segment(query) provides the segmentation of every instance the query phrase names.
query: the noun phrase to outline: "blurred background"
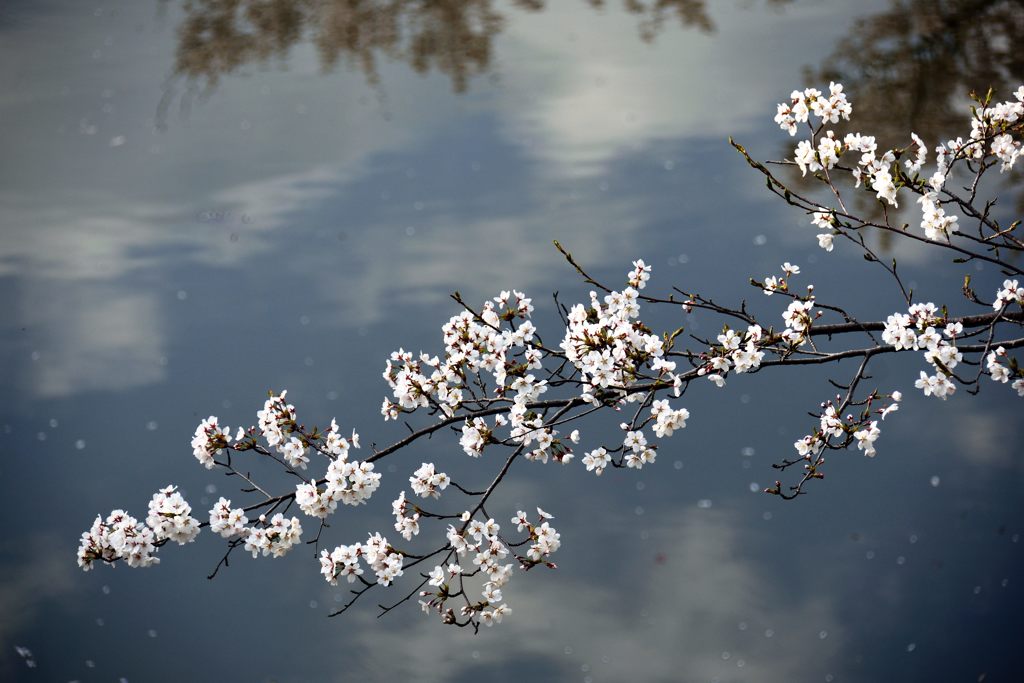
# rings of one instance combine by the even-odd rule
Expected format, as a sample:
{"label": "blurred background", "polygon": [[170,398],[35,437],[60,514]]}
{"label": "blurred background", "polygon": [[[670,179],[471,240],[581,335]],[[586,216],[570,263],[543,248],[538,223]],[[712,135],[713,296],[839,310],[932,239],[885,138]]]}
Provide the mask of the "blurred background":
{"label": "blurred background", "polygon": [[[662,0],[199,0],[106,4],[39,0],[0,7],[0,302],[0,371],[12,401],[0,408],[0,487],[11,532],[0,541],[0,679],[11,681],[348,680],[493,681],[1019,681],[1024,458],[1021,402],[1005,387],[984,383],[981,395],[930,401],[911,387],[923,363],[916,354],[879,358],[871,385],[904,391],[905,405],[886,421],[874,461],[853,452],[833,457],[827,479],[790,504],[757,492],[776,477],[770,465],[815,424],[808,415],[854,367],[735,377],[724,391],[696,384],[682,402],[693,414],[688,429],[665,442],[653,467],[594,478],[576,462],[566,467],[519,462],[490,509],[504,524],[519,509],[546,508],[563,537],[558,570],[518,575],[504,591],[514,613],[499,627],[473,634],[443,626],[411,605],[377,620],[376,603],[401,596],[377,592],[339,618],[326,618],[347,596],[323,581],[309,545],[278,561],[237,555],[213,582],[206,579],[224,550],[208,533],[189,548],[165,547],[156,569],[77,569],[77,539],[97,515],[120,506],[141,517],[154,490],[176,482],[201,518],[221,494],[240,502],[235,482],[197,466],[188,443],[199,420],[214,413],[227,425],[252,424],[268,389],[287,389],[304,422],[358,428],[365,446],[398,440],[406,428],[380,420],[384,359],[395,348],[440,352],[440,325],[459,309],[447,297],[456,289],[473,305],[512,286],[534,296],[537,326],[549,341],[561,337],[550,293],[567,303],[586,300],[587,290],[550,244],[556,238],[599,278],[619,284],[635,257],[654,265],[651,292],[666,293],[675,285],[777,317],[783,306],[746,285],[791,260],[820,297],[870,319],[901,308],[894,285],[843,245],[821,252],[808,219],[774,199],[726,141],[730,134],[760,159],[789,157],[793,141],[771,121],[791,89],[844,81],[854,106],[852,127],[902,146],[913,129],[931,145],[969,131],[963,104],[971,88],[1006,99],[1023,79],[1024,4],[1018,1]],[[390,502],[420,462],[433,461],[467,487],[489,482],[500,454],[469,462],[453,437],[419,444],[380,463],[385,484],[368,507],[340,509],[323,539],[331,546],[391,531]],[[948,262],[941,250],[881,242],[920,297],[968,313],[958,289],[968,273],[979,292],[992,292],[1000,274]],[[1001,217],[1022,210],[1019,173],[995,182]],[[585,449],[616,430],[606,417],[583,426]],[[714,332],[720,322],[697,315],[683,321],[696,334]],[[654,326],[679,326],[678,310],[651,314]]]}

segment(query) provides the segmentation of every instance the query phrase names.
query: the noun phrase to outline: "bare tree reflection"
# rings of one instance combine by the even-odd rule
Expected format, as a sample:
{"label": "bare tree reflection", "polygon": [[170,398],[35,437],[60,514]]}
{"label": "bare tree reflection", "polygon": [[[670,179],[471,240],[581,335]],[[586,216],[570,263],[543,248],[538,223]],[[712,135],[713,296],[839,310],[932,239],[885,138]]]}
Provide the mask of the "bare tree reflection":
{"label": "bare tree reflection", "polygon": [[[492,42],[502,30],[508,9],[531,12],[544,11],[546,0],[405,0],[187,0],[184,5],[185,17],[180,27],[175,69],[176,77],[184,77],[192,89],[209,90],[221,77],[248,64],[285,60],[292,45],[308,40],[316,46],[323,69],[330,70],[340,63],[359,68],[371,83],[379,82],[379,64],[383,59],[405,62],[419,73],[440,72],[449,78],[456,93],[465,91],[472,77],[487,73],[492,67]],[[651,42],[671,22],[706,33],[716,29],[707,12],[706,0],[621,0],[621,6],[636,18],[641,39]],[[584,0],[594,10],[605,10],[607,0]],[[792,0],[764,0],[768,5],[781,6]]]}
{"label": "bare tree reflection", "polygon": [[[457,92],[465,89],[471,76],[487,71],[491,61],[491,40],[501,30],[502,16],[494,11],[491,0],[294,0],[190,0],[185,4],[186,16],[179,30],[176,73],[205,88],[215,85],[220,77],[248,64],[285,59],[293,45],[309,39],[316,47],[325,71],[344,61],[361,69],[372,84],[378,81],[378,62],[383,59],[407,61],[421,74],[435,69],[449,76]],[[531,10],[536,3],[524,0],[515,4]]]}
{"label": "bare tree reflection", "polygon": [[[704,32],[712,32],[715,27],[706,11],[705,0],[653,0],[649,2],[642,0],[622,0],[623,7],[631,14],[638,18],[638,28],[641,38],[646,42],[650,42],[663,30],[665,23],[675,16],[683,28],[696,28]],[[587,0],[591,6],[598,9],[603,9],[606,3],[602,0]]]}
{"label": "bare tree reflection", "polygon": [[[876,135],[882,148],[907,146],[907,131],[914,131],[931,146],[965,134],[970,128],[964,117],[964,104],[973,89],[983,96],[989,87],[999,100],[1007,99],[1024,80],[1024,0],[892,0],[888,10],[859,19],[821,65],[806,67],[804,82],[819,87],[833,80],[843,83],[854,104],[854,119],[849,129]],[[1024,210],[1024,193],[1006,177],[1001,195],[1020,212]],[[858,198],[858,208],[865,213],[882,212],[869,194]],[[782,156],[792,157],[792,146],[788,140]],[[905,220],[913,224],[916,220],[910,208]],[[792,178],[798,185],[809,187],[806,179]],[[887,248],[885,235],[879,235],[881,249]]]}
{"label": "bare tree reflection", "polygon": [[904,140],[889,139],[912,129],[924,138],[936,141],[963,130],[963,100],[971,90],[991,87],[1004,98],[1024,80],[1024,0],[894,0],[887,11],[859,20],[822,66],[810,72],[809,82],[842,81],[857,103],[856,115],[859,127],[877,132],[884,144],[905,144]]}

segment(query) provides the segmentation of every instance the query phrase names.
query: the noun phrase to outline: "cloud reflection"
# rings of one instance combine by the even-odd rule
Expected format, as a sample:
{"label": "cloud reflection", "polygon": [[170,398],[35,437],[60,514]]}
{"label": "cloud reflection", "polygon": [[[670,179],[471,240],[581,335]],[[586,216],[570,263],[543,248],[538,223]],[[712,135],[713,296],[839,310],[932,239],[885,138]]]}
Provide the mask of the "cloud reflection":
{"label": "cloud reflection", "polygon": [[69,592],[74,586],[74,575],[77,570],[64,553],[54,554],[53,548],[62,547],[63,539],[51,536],[34,538],[18,562],[3,562],[0,566],[0,655],[0,670],[23,666],[20,662],[13,664],[15,641],[18,633],[28,628],[49,601]]}
{"label": "cloud reflection", "polygon": [[[522,147],[541,164],[540,170],[546,177],[583,178],[605,173],[617,158],[642,150],[656,150],[666,142],[713,137],[723,140],[723,155],[728,156],[725,138],[750,128],[752,120],[770,121],[772,109],[764,104],[775,101],[788,85],[778,83],[777,65],[797,60],[805,45],[783,43],[773,45],[772,60],[758,59],[750,50],[761,42],[768,23],[785,22],[795,30],[824,41],[831,29],[817,12],[811,11],[792,16],[749,11],[731,3],[715,3],[713,17],[721,31],[714,35],[695,33],[649,45],[620,40],[632,19],[628,12],[610,12],[587,21],[586,29],[567,38],[565,28],[578,20],[570,5],[553,6],[543,14],[523,17],[508,28],[511,46],[500,111],[503,136]],[[743,86],[736,90],[736,62],[720,57],[725,53],[745,60]],[[677,163],[694,166],[705,165],[705,158],[680,158]],[[835,22],[834,12],[827,21]]]}
{"label": "cloud reflection", "polygon": [[154,294],[128,291],[111,286],[88,286],[62,291],[59,297],[51,296],[49,288],[31,289],[23,301],[25,307],[19,318],[40,338],[28,370],[29,384],[35,396],[46,398],[66,396],[85,391],[123,390],[161,381],[166,373],[163,320]]}
{"label": "cloud reflection", "polygon": [[[652,538],[663,539],[665,549],[657,564],[633,561],[650,554],[650,546],[601,549],[623,559],[610,563],[621,568],[611,582],[598,584],[571,576],[569,569],[550,576],[521,575],[505,590],[514,612],[504,623],[453,650],[451,628],[429,623],[425,615],[405,623],[393,618],[388,629],[359,630],[359,648],[382,679],[413,679],[426,682],[464,680],[513,665],[521,671],[531,659],[548,659],[565,645],[566,659],[547,663],[562,668],[565,678],[578,676],[583,666],[598,680],[620,681],[639,680],[662,681],[694,680],[787,682],[806,679],[815,666],[825,666],[841,651],[842,631],[828,598],[782,595],[759,565],[745,556],[737,523],[722,513],[691,510],[669,520],[659,529],[651,529]],[[597,532],[584,539],[573,536],[574,543],[600,543]],[[813,649],[813,664],[808,661],[807,649]]]}

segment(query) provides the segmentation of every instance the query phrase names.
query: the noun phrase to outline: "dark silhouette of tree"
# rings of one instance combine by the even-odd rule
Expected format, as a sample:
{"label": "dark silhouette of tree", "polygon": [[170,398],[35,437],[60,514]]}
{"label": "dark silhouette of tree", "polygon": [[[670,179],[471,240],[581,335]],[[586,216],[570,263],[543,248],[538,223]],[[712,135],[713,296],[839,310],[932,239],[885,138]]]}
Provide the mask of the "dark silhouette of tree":
{"label": "dark silhouette of tree", "polygon": [[[220,77],[249,64],[285,60],[291,47],[306,40],[315,44],[323,69],[329,71],[341,63],[360,69],[371,84],[379,81],[379,63],[384,59],[408,63],[418,74],[437,72],[448,76],[455,92],[465,92],[472,78],[492,70],[492,41],[503,30],[508,9],[529,12],[543,11],[548,5],[542,0],[398,0],[186,0],[184,19],[178,31],[179,36],[174,75],[185,78],[191,86],[206,90],[216,85]],[[649,43],[674,19],[680,27],[712,32],[716,29],[706,10],[706,0],[621,0],[623,8],[637,19],[640,38]],[[605,10],[607,0],[585,0],[596,11]],[[792,0],[764,0],[768,5],[783,6]]]}
{"label": "dark silhouette of tree", "polygon": [[894,0],[888,10],[859,20],[820,67],[808,69],[808,82],[827,84],[830,80],[841,81],[858,105],[857,114],[858,128],[875,131],[884,145],[903,145],[908,141],[895,138],[913,130],[928,141],[944,140],[963,128],[963,104],[971,89],[991,87],[1001,97],[1018,87],[1024,77],[1024,0]]}
{"label": "dark silhouette of tree", "polygon": [[[1024,81],[1024,0],[893,0],[887,10],[856,20],[849,32],[820,65],[805,68],[804,81],[822,88],[832,81],[841,82],[856,104],[855,126],[841,125],[833,127],[840,133],[855,131],[876,136],[880,149],[908,146],[910,130],[917,133],[930,148],[963,134],[968,96],[975,89],[982,98],[990,87],[997,99],[1004,99]],[[1005,203],[1014,205],[1018,213],[1024,209],[1024,191],[1007,177],[1002,179],[1000,193]],[[854,200],[860,211],[877,219],[884,210],[868,192]],[[807,190],[815,181],[801,177],[793,170],[788,180]],[[881,233],[878,238],[881,252],[889,251],[889,236]],[[792,158],[792,145],[785,145],[780,156]],[[903,207],[913,213],[917,207]]]}

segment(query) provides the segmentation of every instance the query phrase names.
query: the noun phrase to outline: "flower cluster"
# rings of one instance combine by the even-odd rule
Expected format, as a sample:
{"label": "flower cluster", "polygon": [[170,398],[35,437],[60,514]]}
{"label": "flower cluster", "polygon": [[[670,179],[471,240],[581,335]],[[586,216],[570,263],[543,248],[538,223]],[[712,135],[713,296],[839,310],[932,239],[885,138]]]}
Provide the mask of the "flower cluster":
{"label": "flower cluster", "polygon": [[492,517],[484,521],[473,519],[468,511],[462,515],[463,529],[457,529],[452,525],[448,526],[447,537],[451,547],[461,558],[475,552],[473,563],[483,569],[493,581],[499,581],[502,577],[511,572],[512,564],[502,565],[498,562],[508,556],[508,550],[498,536],[501,527]]}
{"label": "flower cluster", "polygon": [[[894,313],[887,318],[882,335],[882,340],[900,350],[924,350],[924,358],[936,370],[932,376],[922,370],[914,386],[923,390],[925,395],[944,399],[956,392],[956,386],[949,378],[953,370],[964,358],[956,346],[956,338],[963,333],[963,324],[956,322],[948,322],[945,314],[941,315],[934,303],[929,302],[911,305],[906,314]],[[937,330],[941,325],[942,331]]]}
{"label": "flower cluster", "polygon": [[261,410],[257,411],[258,426],[261,432],[271,446],[277,446],[283,443],[296,424],[296,414],[294,406],[286,402],[287,389],[278,395],[270,394]]}
{"label": "flower cluster", "polygon": [[673,409],[670,405],[668,400],[655,400],[652,404],[650,414],[655,420],[653,431],[658,438],[664,438],[672,436],[675,430],[685,428],[686,424],[686,420],[691,416],[689,412],[686,408]]}
{"label": "flower cluster", "polygon": [[656,445],[649,445],[643,430],[631,430],[629,424],[624,423],[619,426],[626,431],[622,446],[625,465],[630,468],[641,470],[645,464],[654,464],[656,457]]}
{"label": "flower cluster", "polygon": [[[831,401],[822,404],[822,412],[818,415],[819,422],[818,429],[796,441],[793,445],[800,458],[806,461],[805,468],[811,470],[822,463],[820,455],[826,448],[845,448],[852,440],[866,456],[873,457],[877,454],[874,445],[881,433],[879,422],[870,419],[871,411],[866,409],[858,420],[852,415],[847,415],[845,421],[840,414],[838,404]],[[898,390],[889,395],[891,403],[877,410],[883,421],[888,414],[898,410],[902,395]],[[832,439],[839,439],[838,444],[833,444]],[[867,403],[875,398],[874,393]],[[773,493],[778,490],[768,490]]]}
{"label": "flower cluster", "polygon": [[463,573],[460,565],[456,563],[450,563],[446,568],[438,565],[428,574],[428,585],[439,588],[445,585],[446,582]]}
{"label": "flower cluster", "polygon": [[258,522],[261,526],[250,527],[245,535],[244,549],[255,558],[260,555],[278,558],[284,555],[301,540],[302,529],[300,520],[296,517],[286,517],[281,513],[276,513],[268,522],[265,515],[260,515]]}
{"label": "flower cluster", "polygon": [[337,504],[337,498],[326,491],[321,491],[317,482],[314,480],[307,483],[305,482],[297,485],[295,491],[295,500],[301,511],[310,516],[323,519],[335,511]]}
{"label": "flower cluster", "polygon": [[612,460],[611,456],[603,446],[588,452],[584,455],[581,461],[586,467],[587,471],[593,471],[595,475],[601,475]]}
{"label": "flower cluster", "polygon": [[484,448],[489,442],[492,435],[492,431],[488,426],[484,418],[476,417],[471,420],[467,419],[462,426],[462,435],[460,438],[460,444],[466,454],[472,457],[479,457],[482,453]]}
{"label": "flower cluster", "polygon": [[[504,324],[528,316],[533,307],[521,292],[505,293],[486,303],[479,315],[466,310],[443,326],[445,345],[444,360],[421,353],[418,357],[402,349],[392,354],[383,373],[392,389],[394,400],[386,398],[382,411],[387,419],[424,406],[448,416],[468,404],[492,405],[494,401],[512,402],[507,411],[488,418],[470,415],[462,422],[460,444],[466,455],[478,458],[489,444],[520,445],[527,460],[546,462],[552,459],[564,464],[574,459],[572,445],[579,442],[578,430],[566,438],[544,422],[543,416],[532,407],[549,388],[547,380],[539,380],[528,371],[540,367],[541,348],[534,326],[527,320],[505,329]],[[623,291],[609,291],[602,299],[593,291],[589,308],[577,303],[567,314],[567,329],[560,346],[565,356],[580,372],[580,397],[595,405],[643,400],[642,393],[629,390],[640,380],[653,378],[673,384],[678,395],[682,382],[674,372],[677,364],[664,358],[666,342],[639,322],[639,291],[649,282],[651,267],[642,260],[635,260]],[[685,424],[685,411],[672,410],[650,419],[660,420],[658,430],[668,434]],[[624,464],[637,468],[654,460],[654,448],[624,449]],[[751,346],[738,351],[737,362],[740,372],[756,367],[764,354]],[[425,481],[433,472],[416,473],[412,482],[414,492],[425,497],[423,490],[437,492],[440,488]],[[609,461],[593,455],[585,460],[588,470],[601,472]],[[396,512],[396,528],[403,532],[412,521],[404,512]],[[493,398],[476,395],[474,388],[486,389],[489,380],[493,382]],[[460,391],[460,403],[447,405],[444,399]],[[760,339],[760,328],[751,329],[752,343]]]}
{"label": "flower cluster", "polygon": [[[453,608],[447,606],[447,601],[457,596],[465,598],[459,614],[470,623],[483,624],[489,626],[499,623],[511,610],[503,601],[502,589],[511,578],[513,565],[502,561],[509,556],[509,549],[499,537],[500,526],[492,518],[482,521],[473,519],[468,511],[462,514],[463,525],[460,530],[449,524],[447,535],[451,550],[461,558],[469,558],[472,554],[472,561],[476,568],[471,574],[481,573],[486,579],[482,586],[480,601],[472,601],[468,599],[463,579],[466,575],[460,563],[452,563],[445,568],[438,565],[428,574],[428,583],[437,590],[421,591],[420,605],[425,613],[437,612],[442,615],[442,621],[451,624],[460,623]],[[454,591],[447,581],[457,577],[461,586]],[[547,531],[549,541],[557,549],[557,533],[553,539]],[[525,569],[530,561],[520,557]]]}
{"label": "flower cluster", "polygon": [[544,426],[542,416],[533,413],[526,408],[525,401],[515,403],[510,414],[512,428],[511,437],[514,442],[533,447],[525,452],[524,457],[529,460],[544,463],[548,462],[549,456],[564,465],[570,463],[574,456],[570,448],[563,439],[558,437],[559,431]]}
{"label": "flower cluster", "polygon": [[1021,287],[1018,280],[1005,279],[1002,288],[997,290],[996,297],[993,303],[993,309],[998,311],[1015,302],[1024,308],[1024,287]]}
{"label": "flower cluster", "polygon": [[210,511],[209,515],[211,531],[226,539],[247,534],[249,520],[243,508],[231,508],[231,500],[221,497]]}
{"label": "flower cluster", "polygon": [[701,356],[706,362],[698,369],[698,374],[706,377],[719,388],[724,387],[727,374],[731,369],[740,374],[759,368],[765,353],[758,348],[765,333],[759,325],[753,324],[744,332],[739,333],[727,327],[717,337],[720,346],[714,347]]}
{"label": "flower cluster", "polygon": [[873,444],[880,434],[877,421],[871,421],[862,429],[854,432],[853,436],[855,437],[858,449],[863,451],[866,457],[873,457],[877,454]]}
{"label": "flower cluster", "polygon": [[364,573],[359,563],[361,558],[375,573],[379,584],[387,587],[397,578],[403,575],[403,556],[392,548],[385,537],[378,533],[370,535],[364,544],[340,545],[330,552],[323,550],[320,556],[321,572],[329,583],[336,585],[340,576],[346,576],[350,584]]}
{"label": "flower cluster", "polygon": [[[336,420],[332,419],[330,428],[322,435],[316,432],[311,435],[305,434],[298,424],[294,406],[286,402],[286,390],[279,395],[271,394],[264,404],[264,408],[257,413],[259,430],[268,444],[282,456],[285,463],[292,469],[306,469],[310,461],[308,453],[311,448],[331,458],[346,459],[350,447],[359,448],[359,435],[353,430],[350,440],[341,436]],[[255,438],[243,444],[244,432],[240,429],[234,448],[246,449],[255,447]]]}
{"label": "flower cluster", "polygon": [[547,391],[547,381],[537,382],[532,374],[514,381],[509,387],[516,392],[507,416],[495,414],[492,427],[482,418],[467,419],[463,424],[460,445],[470,457],[479,457],[487,444],[501,442],[494,434],[496,428],[509,426],[510,440],[525,447],[532,446],[530,450],[525,451],[525,457],[529,460],[547,463],[550,456],[565,465],[574,458],[571,450],[564,440],[558,437],[559,432],[544,425],[542,417],[529,408],[529,404]]}
{"label": "flower cluster", "polygon": [[268,522],[265,515],[261,515],[257,521],[259,526],[248,527],[250,521],[243,508],[232,508],[230,500],[221,497],[209,513],[211,531],[227,539],[239,537],[244,541],[244,549],[251,553],[254,558],[261,554],[264,556],[281,557],[301,540],[302,529],[300,520],[295,517],[286,517],[278,512]]}
{"label": "flower cluster", "polygon": [[839,152],[840,156],[846,151],[851,151],[859,153],[860,157],[852,172],[855,182],[855,187],[860,187],[862,181],[874,191],[877,199],[886,201],[892,206],[898,206],[896,197],[897,191],[893,174],[893,167],[897,158],[895,150],[888,150],[880,156],[875,155],[878,149],[875,137],[856,133],[846,134],[843,141],[844,145]]}
{"label": "flower cluster", "polygon": [[982,156],[984,152],[982,145],[986,140],[990,140],[989,152],[1001,162],[1001,172],[1008,171],[1022,154],[1021,142],[1014,139],[1007,131],[1008,126],[1024,119],[1024,84],[1014,92],[1016,101],[1012,100],[994,104],[988,104],[976,110],[972,123],[971,139],[974,149],[971,153],[975,158]]}
{"label": "flower cluster", "polygon": [[799,455],[804,458],[817,454],[822,450],[829,437],[841,435],[843,430],[843,424],[837,414],[834,406],[830,404],[820,416],[820,430],[805,436],[794,443],[794,447]]}
{"label": "flower cluster", "polygon": [[230,427],[219,427],[218,422],[218,417],[211,416],[201,422],[197,428],[191,443],[195,458],[208,469],[212,469],[215,464],[215,456],[220,455],[230,443]]}
{"label": "flower cluster", "polygon": [[1008,358],[1007,352],[1004,347],[1000,346],[993,351],[989,353],[986,359],[986,367],[992,380],[1006,384],[1013,376],[1017,377],[1010,386],[1017,391],[1018,396],[1024,397],[1024,373],[1018,365],[1015,359],[1009,358],[1010,368],[1003,364],[1004,360]]}
{"label": "flower cluster", "polygon": [[641,259],[632,262],[634,267],[627,276],[627,282],[628,286],[638,290],[644,289],[651,276],[652,268]]}
{"label": "flower cluster", "polygon": [[796,124],[808,122],[809,117],[812,113],[823,122],[838,123],[840,118],[848,120],[852,112],[852,106],[846,98],[842,85],[832,82],[829,87],[830,94],[827,98],[818,89],[808,88],[801,92],[797,90],[792,92],[788,103],[780,103],[777,107],[775,122],[792,136],[796,134],[797,128]]}
{"label": "flower cluster", "polygon": [[283,391],[279,396],[271,394],[265,402],[263,409],[257,412],[258,426],[267,443],[273,447],[283,447],[289,434],[293,431],[296,424],[296,414],[294,406],[286,402],[287,391]]}
{"label": "flower cluster", "polygon": [[350,584],[364,573],[358,561],[362,550],[362,545],[357,543],[353,545],[339,545],[332,551],[323,550],[320,555],[321,571],[327,581],[332,585],[337,585],[339,576],[345,576]]}
{"label": "flower cluster", "polygon": [[921,226],[927,238],[931,240],[949,239],[950,235],[958,231],[956,225],[959,217],[946,213],[940,202],[938,192],[934,190],[930,190],[923,193],[918,199],[922,212]]}
{"label": "flower cluster", "polygon": [[[1024,119],[1024,85],[1013,94],[1017,99],[995,104],[980,100],[971,120],[972,130],[968,139],[958,138],[936,146],[936,169],[925,179],[919,175],[928,159],[928,147],[918,135],[911,133],[911,144],[904,148],[880,151],[875,137],[857,132],[849,133],[840,140],[833,130],[825,129],[826,124],[849,118],[852,110],[840,84],[831,83],[829,98],[813,88],[792,92],[790,102],[778,104],[775,122],[792,136],[796,133],[798,123],[808,122],[812,112],[821,122],[810,126],[811,139],[800,141],[794,150],[793,161],[803,175],[836,168],[846,153],[859,154],[856,163],[847,163],[857,188],[864,186],[874,192],[877,199],[897,208],[899,189],[907,187],[917,194],[921,212],[920,226],[928,240],[948,240],[957,230],[958,217],[948,213],[945,207],[959,200],[942,190],[955,164],[961,160],[978,160],[990,155],[999,162],[1001,173],[1010,170],[1023,152],[1020,136]],[[832,252],[837,217],[834,211],[819,207],[809,211],[814,224],[826,231],[818,234],[819,247]],[[901,168],[898,162],[901,157],[906,157]],[[826,181],[832,186],[832,180],[826,176]]]}
{"label": "flower cluster", "polygon": [[152,529],[157,541],[168,539],[182,545],[193,541],[199,533],[200,529],[199,522],[191,516],[191,507],[184,499],[174,486],[168,486],[155,493],[148,506],[149,512],[146,521],[147,526]]}
{"label": "flower cluster", "polygon": [[359,436],[354,429],[351,433],[351,441],[340,435],[340,429],[335,419],[332,419],[331,425],[323,437],[323,450],[327,455],[342,459],[346,459],[350,448],[360,449],[360,445]]}
{"label": "flower cluster", "polygon": [[535,565],[543,563],[552,568],[556,567],[548,558],[561,547],[560,535],[555,528],[550,526],[549,520],[554,516],[537,507],[538,520],[534,523],[530,523],[526,512],[520,511],[511,519],[512,523],[517,525],[517,531],[521,532],[526,531],[529,536],[530,547],[527,552],[526,558],[518,558],[523,564],[523,569],[528,569]]}
{"label": "flower cluster", "polygon": [[399,532],[406,541],[411,540],[413,536],[418,535],[420,529],[419,525],[420,513],[413,508],[410,515],[410,505],[405,496],[405,492],[403,490],[399,496],[392,504],[392,510],[396,520],[394,526],[395,530]]}
{"label": "flower cluster", "polygon": [[626,400],[637,400],[624,391],[639,378],[645,366],[656,362],[664,356],[664,342],[659,336],[650,332],[638,319],[640,311],[638,290],[645,286],[651,268],[639,259],[627,278],[638,287],[629,286],[621,291],[611,291],[600,299],[595,291],[590,293],[590,306],[575,304],[567,315],[568,326],[560,346],[566,357],[584,375],[583,398],[597,404],[598,396],[610,390]]}
{"label": "flower cluster", "polygon": [[[492,426],[480,417],[468,418],[463,425],[460,445],[470,457],[479,457],[487,444],[500,441],[493,433],[497,427],[509,427],[509,440],[531,448],[525,453],[528,459],[547,462],[550,457],[564,463],[572,459],[570,450],[529,406],[548,390],[547,380],[538,380],[530,371],[542,367],[543,348],[536,336],[536,329],[528,318],[533,310],[532,301],[521,292],[505,292],[485,303],[480,314],[465,311],[450,319],[442,328],[445,346],[444,359],[421,353],[418,357],[402,349],[392,354],[386,365],[384,376],[392,390],[394,401],[386,398],[382,407],[385,419],[393,419],[403,412],[429,407],[447,417],[454,416],[456,410],[467,405],[488,405],[496,401],[513,403],[506,415],[496,414]],[[647,276],[641,269],[633,274],[638,281]]]}
{"label": "flower cluster", "polygon": [[323,483],[324,488],[320,489],[320,482],[313,481],[296,485],[296,501],[302,511],[311,516],[324,518],[335,511],[338,503],[354,506],[366,503],[380,486],[381,474],[374,471],[374,464],[364,461],[348,460],[343,454],[330,462]]}
{"label": "flower cluster", "polygon": [[837,221],[834,211],[819,207],[816,211],[812,212],[812,223],[825,232],[818,233],[817,238],[819,247],[830,253],[834,247],[835,228]]}
{"label": "flower cluster", "polygon": [[788,277],[799,274],[800,272],[800,267],[787,262],[781,265],[782,276],[766,276],[764,283],[758,283],[761,287],[763,292],[766,296],[770,296],[777,291],[788,292]]}
{"label": "flower cluster", "polygon": [[810,313],[814,305],[813,296],[803,300],[799,299],[791,302],[782,314],[786,327],[779,335],[793,345],[800,345],[806,340],[808,332],[814,320]]}
{"label": "flower cluster", "polygon": [[[307,449],[311,444],[309,438],[294,435],[298,428],[294,406],[285,402],[287,392],[283,391],[280,395],[270,395],[263,407],[257,414],[259,430],[268,444],[276,450],[290,467],[304,470],[309,462]],[[216,464],[214,458],[228,448],[247,450],[255,447],[254,428],[250,428],[248,439],[246,430],[239,428],[232,444],[229,427],[219,427],[217,416],[210,416],[197,427],[191,444],[195,458],[209,470]],[[332,420],[332,427],[325,435],[323,447],[325,452],[337,456],[347,453],[350,443],[339,435],[336,422]],[[358,435],[353,432],[352,438],[358,448]]]}
{"label": "flower cluster", "polygon": [[529,317],[533,310],[532,301],[521,292],[504,291],[492,300],[486,302],[480,315],[465,310],[452,318],[442,327],[445,349],[444,359],[423,353],[418,356],[402,349],[392,353],[383,375],[392,391],[394,401],[385,398],[381,409],[385,419],[397,419],[399,414],[422,408],[432,407],[451,417],[465,399],[465,384],[471,376],[486,372],[496,384],[495,393],[503,394],[510,378],[523,377],[528,369],[541,368],[541,353],[534,345],[535,328]]}
{"label": "flower cluster", "polygon": [[437,472],[434,463],[422,463],[421,467],[417,469],[409,480],[414,493],[423,498],[439,498],[441,493],[450,484],[450,479],[447,474],[441,472]]}
{"label": "flower cluster", "polygon": [[129,567],[148,567],[159,563],[159,558],[153,556],[157,542],[153,530],[122,510],[113,510],[104,521],[101,516],[97,516],[90,530],[82,534],[78,551],[78,564],[85,571],[91,570],[93,561],[100,560],[110,563],[122,559]]}
{"label": "flower cluster", "polygon": [[[434,589],[422,591],[420,605],[425,613],[438,612],[445,623],[459,624],[459,618],[452,607],[447,607],[447,600],[462,596],[464,604],[460,607],[460,616],[467,620],[461,625],[470,624],[492,626],[512,611],[505,602],[502,590],[511,577],[513,564],[502,562],[511,552],[498,535],[500,527],[492,518],[486,521],[472,520],[468,511],[461,516],[464,524],[461,530],[449,525],[448,536],[451,549],[460,557],[473,556],[474,571],[465,573],[460,563],[449,563],[446,568],[438,564],[427,576],[427,583]],[[526,512],[520,510],[511,520],[519,532],[526,532],[528,537],[516,546],[530,544],[524,556],[515,556],[524,571],[541,564],[553,569],[557,567],[549,559],[561,546],[560,534],[550,524],[551,515],[538,507],[536,522],[530,522]],[[485,577],[480,594],[482,599],[477,601],[470,600],[465,578],[480,573]]]}
{"label": "flower cluster", "polygon": [[192,542],[199,534],[200,524],[191,514],[191,507],[177,491],[175,486],[167,486],[154,494],[149,504],[147,518],[144,524],[121,509],[112,511],[105,520],[98,515],[90,529],[82,534],[78,551],[78,564],[85,571],[91,570],[93,561],[100,560],[111,563],[122,559],[129,567],[148,567],[159,563],[159,559],[154,554],[157,548],[170,540],[182,545]]}

